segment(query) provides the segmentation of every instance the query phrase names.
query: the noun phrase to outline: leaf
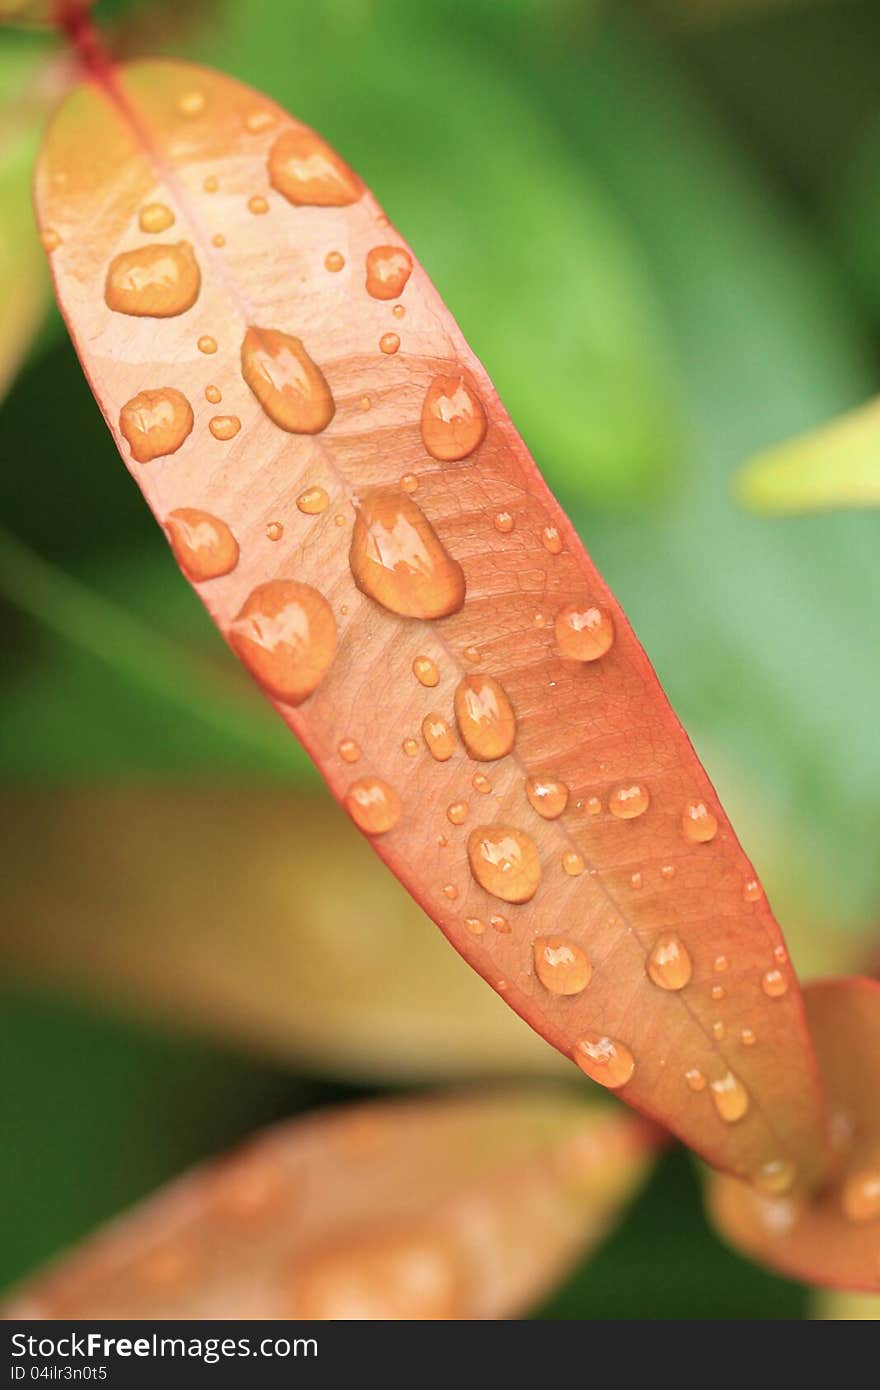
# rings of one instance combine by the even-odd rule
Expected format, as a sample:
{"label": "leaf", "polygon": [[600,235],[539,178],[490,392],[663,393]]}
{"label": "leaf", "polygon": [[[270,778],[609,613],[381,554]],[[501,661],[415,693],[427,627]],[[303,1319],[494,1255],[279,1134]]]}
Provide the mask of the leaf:
{"label": "leaf", "polygon": [[428,280],[351,169],[313,134],[248,89],[209,71],[160,61],[123,68],[107,91],[82,86],[54,119],[37,172],[40,223],[59,238],[52,258],[59,298],[89,379],[124,458],[219,628],[319,764],[334,794],[462,954],[528,1022],[590,1075],[671,1128],[715,1164],[755,1176],[782,1156],[797,1156],[799,1183],[809,1184],[824,1167],[824,1117],[799,996],[774,919],[711,787],[628,624],[542,480],[491,387]]}
{"label": "leaf", "polygon": [[873,401],[803,435],[760,453],[747,464],[736,479],[735,487],[739,500],[756,511],[789,513],[833,508],[875,506],[880,503],[880,401]]}
{"label": "leaf", "polygon": [[731,1178],[710,1177],[707,1197],[710,1214],[721,1233],[734,1245],[772,1268],[809,1283],[880,1293],[880,1108],[880,982],[864,978],[813,982],[804,989],[808,1018],[829,1098],[837,1157],[837,1178],[810,1200],[760,1194]]}
{"label": "leaf", "polygon": [[0,832],[6,845],[8,911],[0,925],[2,973],[86,995],[102,1007],[158,1017],[176,1029],[198,1030],[345,1080],[419,1080],[543,1074],[565,1066],[454,954],[335,806],[313,797],[247,786],[194,787],[186,785],[16,791],[0,802]]}
{"label": "leaf", "polygon": [[423,1101],[370,1104],[328,1112],[271,1129],[224,1159],[193,1170],[14,1293],[4,1317],[223,1318],[352,1319],[489,1319],[515,1316],[526,1309],[602,1236],[645,1174],[657,1138],[623,1111],[588,1106],[561,1093],[518,1091]]}

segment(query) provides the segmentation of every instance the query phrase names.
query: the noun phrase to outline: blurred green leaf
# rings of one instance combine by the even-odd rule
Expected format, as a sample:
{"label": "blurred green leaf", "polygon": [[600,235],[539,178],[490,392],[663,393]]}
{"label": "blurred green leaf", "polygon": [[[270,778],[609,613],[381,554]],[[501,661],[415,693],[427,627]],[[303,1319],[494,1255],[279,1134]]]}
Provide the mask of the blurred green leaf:
{"label": "blurred green leaf", "polygon": [[756,511],[767,513],[788,513],[851,507],[880,506],[880,399],[866,405],[845,414],[817,429],[764,451],[751,460],[738,475],[735,485],[739,500]]}

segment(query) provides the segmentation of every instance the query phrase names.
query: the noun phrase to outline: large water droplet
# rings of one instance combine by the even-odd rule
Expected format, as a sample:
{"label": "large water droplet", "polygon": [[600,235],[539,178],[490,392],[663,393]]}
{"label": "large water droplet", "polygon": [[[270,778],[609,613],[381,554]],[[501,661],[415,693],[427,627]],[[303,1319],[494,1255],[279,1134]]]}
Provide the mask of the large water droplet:
{"label": "large water droplet", "polygon": [[749,1107],[749,1096],[744,1084],[729,1070],[721,1079],[710,1083],[712,1098],[717,1112],[721,1119],[728,1123],[733,1123],[744,1117]]}
{"label": "large water droplet", "polygon": [[241,345],[241,365],[244,379],[271,420],[288,433],[315,434],[325,429],[334,416],[335,406],[330,389],[320,369],[311,358],[300,340],[277,329],[249,327]]}
{"label": "large water droplet", "polygon": [[570,995],[580,993],[589,984],[592,974],[592,966],[584,951],[574,942],[559,936],[537,938],[533,945],[536,972],[539,979],[546,989],[555,994]]}
{"label": "large water droplet", "polygon": [[239,556],[239,546],[228,525],[221,519],[201,510],[182,507],[170,513],[165,522],[173,552],[182,570],[194,582],[202,582],[227,574],[236,566]]}
{"label": "large water droplet", "polygon": [[841,1200],[843,1211],[849,1220],[860,1223],[873,1220],[880,1217],[880,1166],[874,1166],[857,1171],[847,1177],[842,1187]]}
{"label": "large water droplet", "polygon": [[426,716],[422,723],[422,732],[427,747],[434,758],[438,761],[447,761],[452,755],[455,749],[455,741],[454,736],[445,718],[441,715],[432,713]]}
{"label": "large water droplet", "polygon": [[358,503],[349,559],[353,576],[358,588],[389,611],[405,616],[423,619],[436,619],[458,611],[465,601],[465,581],[461,567],[448,554],[430,523],[416,503],[406,493],[378,490],[364,496]]}
{"label": "large water droplet", "polygon": [[350,205],[361,197],[364,185],[354,172],[315,132],[305,128],[286,130],[273,144],[268,157],[268,172],[270,184],[294,205],[333,207]]}
{"label": "large water droplet", "polygon": [[461,376],[443,376],[434,378],[427,391],[422,408],[421,425],[422,436],[426,451],[439,461],[451,462],[459,461],[473,453],[486,435],[487,421],[483,405],[476,393]]}
{"label": "large water droplet", "polygon": [[652,981],[661,988],[672,991],[680,990],[688,984],[692,975],[692,962],[689,953],[678,935],[673,932],[665,932],[656,941],[647,960],[647,972]]}
{"label": "large water droplet", "polygon": [[366,289],[372,297],[382,300],[397,299],[406,285],[412,270],[412,258],[404,248],[387,245],[372,248],[366,255]]}
{"label": "large water droplet", "polygon": [[616,1090],[626,1085],[631,1079],[635,1069],[635,1060],[629,1049],[617,1040],[597,1033],[582,1035],[575,1045],[572,1055],[577,1064],[590,1078],[609,1089]]}
{"label": "large water droplet", "polygon": [[190,242],[182,241],[176,244],[150,244],[118,255],[110,262],[105,283],[105,301],[111,310],[128,315],[164,318],[178,315],[189,309],[198,297],[201,280],[199,268]]}
{"label": "large water droplet", "polygon": [[119,428],[128,443],[132,455],[136,461],[143,463],[175,452],[192,431],[194,420],[193,411],[187,398],[175,388],[165,387],[140,392],[123,406],[119,420]]}
{"label": "large water droplet", "polygon": [[367,776],[350,785],[345,797],[345,805],[352,818],[361,830],[372,836],[383,834],[393,828],[399,821],[402,809],[400,799],[396,791],[381,779]]}
{"label": "large water droplet", "polygon": [[214,438],[224,442],[231,440],[240,431],[241,423],[239,417],[232,415],[213,416],[209,422],[209,429]]}
{"label": "large water droplet", "polygon": [[516,722],[514,712],[506,693],[498,681],[486,675],[468,675],[459,683],[454,696],[455,713],[462,739],[470,755],[480,761],[492,761],[507,755],[514,747],[516,736]]}
{"label": "large water droplet", "polygon": [[470,835],[468,841],[468,856],[474,879],[489,893],[509,903],[524,903],[533,897],[540,883],[541,869],[537,848],[527,835],[511,826],[479,826]]}
{"label": "large water droplet", "polygon": [[710,842],[715,837],[718,827],[717,819],[703,800],[695,799],[687,802],[682,815],[682,828],[687,839],[697,843],[703,843]]}
{"label": "large water droplet", "polygon": [[317,515],[323,513],[329,505],[329,497],[325,489],[319,485],[315,485],[304,490],[296,499],[297,508],[303,513],[309,515]]}
{"label": "large water droplet", "polygon": [[648,808],[650,799],[647,789],[641,784],[635,784],[621,785],[611,793],[609,800],[609,809],[616,818],[628,820],[636,818],[642,815]]}
{"label": "large water droplet", "polygon": [[175,222],[175,216],[171,209],[162,203],[154,202],[145,205],[141,210],[139,216],[139,225],[141,230],[150,234],[156,234],[168,229]]}
{"label": "large water droplet", "polygon": [[229,630],[229,639],[235,651],[257,681],[281,702],[294,705],[301,703],[315,690],[332,661],[336,643],[336,625],[331,608],[322,595],[312,587],[292,580],[273,580],[258,586],[248,597]]}
{"label": "large water droplet", "polygon": [[615,634],[613,620],[610,614],[598,606],[570,603],[560,610],[555,619],[555,635],[557,647],[562,657],[581,662],[591,662],[604,656],[613,645]]}
{"label": "large water droplet", "polygon": [[545,819],[552,820],[560,816],[566,808],[569,797],[569,790],[565,783],[556,778],[543,776],[532,776],[527,779],[526,786],[527,797],[534,810]]}

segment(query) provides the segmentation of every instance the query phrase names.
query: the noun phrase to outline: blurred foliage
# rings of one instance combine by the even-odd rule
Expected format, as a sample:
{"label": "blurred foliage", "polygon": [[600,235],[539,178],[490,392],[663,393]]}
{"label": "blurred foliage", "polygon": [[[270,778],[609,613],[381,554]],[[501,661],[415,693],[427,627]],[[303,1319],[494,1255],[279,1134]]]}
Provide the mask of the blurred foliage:
{"label": "blurred foliage", "polygon": [[[688,6],[629,0],[299,0],[204,0],[186,34],[176,31],[170,0],[100,0],[126,52],[136,34],[251,81],[319,128],[356,164],[424,261],[631,618],[710,770],[760,871],[790,910],[825,921],[844,958],[880,917],[878,684],[876,514],[762,519],[738,511],[730,482],[744,460],[855,406],[878,391],[880,93],[875,79],[880,13],[873,0],[700,6],[703,23],[688,22]],[[0,520],[16,541],[0,550],[2,740],[0,767],[8,783],[109,778],[311,778],[304,756],[239,678],[196,600],[180,579],[114,449],[54,312],[3,408],[6,465],[0,473]],[[73,1014],[58,1002],[20,997],[2,1008],[5,1112],[15,1117],[0,1149],[10,1228],[0,1280],[13,1276],[193,1159],[263,1121],[342,1094],[198,1044]],[[728,1254],[706,1230],[688,1160],[672,1153],[620,1231],[540,1317],[782,1318],[806,1315],[804,1293]],[[0,175],[0,247],[33,245],[17,156],[15,183]],[[54,53],[53,39],[1,34],[0,65],[22,62],[26,44]]]}

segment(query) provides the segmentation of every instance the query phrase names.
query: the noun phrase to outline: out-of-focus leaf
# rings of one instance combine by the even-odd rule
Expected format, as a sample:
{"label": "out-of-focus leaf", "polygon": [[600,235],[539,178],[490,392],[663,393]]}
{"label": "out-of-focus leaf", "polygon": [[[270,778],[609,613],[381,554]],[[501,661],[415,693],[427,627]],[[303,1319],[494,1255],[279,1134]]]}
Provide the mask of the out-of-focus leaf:
{"label": "out-of-focus leaf", "polygon": [[880,505],[880,400],[875,400],[795,439],[773,447],[759,454],[746,465],[735,482],[737,495],[744,504],[757,511],[787,513]]}
{"label": "out-of-focus leaf", "polygon": [[813,1301],[812,1320],[880,1320],[880,1296],[845,1292],[834,1290],[823,1290],[816,1294]]}
{"label": "out-of-focus leaf", "polygon": [[116,1318],[489,1319],[516,1316],[529,1308],[607,1229],[646,1173],[655,1139],[648,1127],[620,1110],[589,1106],[562,1093],[522,1091],[370,1105],[330,1112],[268,1131],[221,1161],[200,1167],[134,1210],[14,1293],[4,1317]]}
{"label": "out-of-focus leaf", "polygon": [[880,1293],[880,996],[880,983],[866,979],[814,982],[805,991],[809,1021],[829,1099],[839,1167],[835,1180],[812,1199],[802,1200],[769,1192],[762,1194],[730,1177],[708,1176],[708,1208],[720,1232],[736,1246],[775,1269],[806,1282]]}

